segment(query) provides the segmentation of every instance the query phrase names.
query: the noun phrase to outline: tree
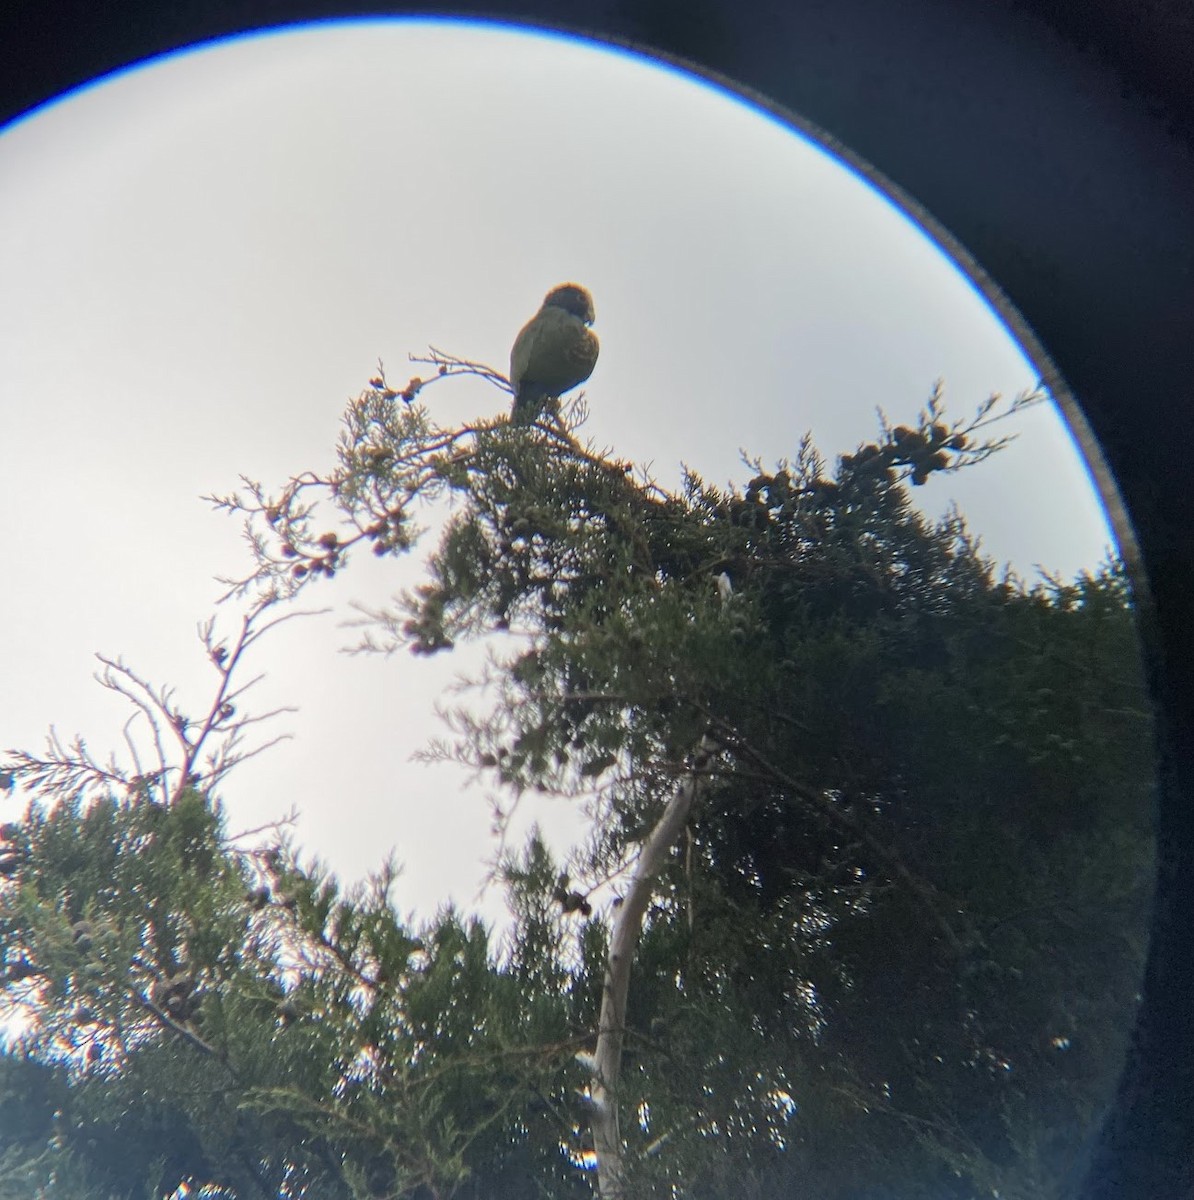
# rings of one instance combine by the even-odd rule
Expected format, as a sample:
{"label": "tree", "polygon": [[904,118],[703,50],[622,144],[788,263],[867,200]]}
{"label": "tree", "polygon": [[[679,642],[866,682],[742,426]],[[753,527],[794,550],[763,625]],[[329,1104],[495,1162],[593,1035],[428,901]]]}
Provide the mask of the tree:
{"label": "tree", "polygon": [[[411,550],[419,506],[452,498],[452,514],[427,562],[427,579],[397,611],[376,613],[366,646],[446,653],[462,638],[491,638],[490,709],[460,708],[432,754],[471,763],[511,799],[546,790],[589,804],[591,840],[562,865],[535,839],[503,863],[516,924],[504,951],[450,912],[409,931],[387,909],[384,872],[370,892],[348,895],[283,845],[262,861],[227,844],[213,786],[201,776],[162,805],[170,831],[152,884],[123,878],[105,846],[138,845],[145,798],[60,801],[115,780],[90,774],[81,747],[6,765],[57,807],[30,818],[4,902],[11,988],[36,984],[40,1026],[58,1033],[27,1040],[19,1069],[47,1070],[58,1093],[128,1109],[143,1151],[122,1153],[120,1165],[149,1162],[144,1095],[162,1099],[204,1152],[135,1192],[101,1174],[91,1194],[159,1194],[182,1178],[240,1195],[587,1195],[595,1157],[602,1197],[810,1194],[818,1197],[1040,1195],[1058,1190],[1118,1068],[1143,957],[1151,846],[1146,814],[1152,749],[1125,579],[1118,563],[1072,584],[997,579],[956,515],[932,527],[911,506],[907,485],[987,459],[1002,443],[981,438],[997,400],[964,425],[946,425],[937,391],[915,425],[890,428],[828,473],[810,442],[739,489],[717,490],[691,474],[677,495],[576,438],[583,405],[534,428],[499,420],[441,429],[417,400],[425,381],[393,391],[382,373],[349,408],[335,472],[297,476],[275,497],[257,484],[221,503],[248,518],[256,568],[232,590],[260,596],[263,614],[344,568],[358,546],[386,556]],[[87,985],[127,1045],[99,1083],[55,1049],[79,1034],[65,1003]],[[72,838],[95,883],[121,877],[115,895],[88,892],[56,857]],[[155,961],[139,963],[131,930],[165,929]],[[435,353],[436,378],[492,371]],[[185,962],[187,1022],[164,1007]],[[90,986],[76,933],[105,948]],[[99,1172],[96,1153],[75,1137],[66,1160]],[[189,836],[205,847],[202,872],[180,858]],[[318,501],[332,501],[345,524],[329,530]],[[49,839],[54,819],[78,832]],[[100,812],[103,837],[81,834]],[[13,981],[19,961],[38,972]]]}

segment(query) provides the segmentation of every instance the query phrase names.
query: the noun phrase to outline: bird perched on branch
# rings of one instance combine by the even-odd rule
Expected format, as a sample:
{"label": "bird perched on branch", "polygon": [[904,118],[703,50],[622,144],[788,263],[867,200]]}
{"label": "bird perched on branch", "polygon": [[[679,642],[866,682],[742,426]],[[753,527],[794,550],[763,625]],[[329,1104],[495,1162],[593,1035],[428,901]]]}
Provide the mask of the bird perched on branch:
{"label": "bird perched on branch", "polygon": [[548,398],[556,398],[587,380],[593,371],[599,352],[599,340],[590,328],[595,316],[592,298],[587,290],[573,282],[555,287],[547,294],[539,311],[519,332],[511,352],[510,382],[514,393],[512,420],[517,423],[530,423],[536,419]]}

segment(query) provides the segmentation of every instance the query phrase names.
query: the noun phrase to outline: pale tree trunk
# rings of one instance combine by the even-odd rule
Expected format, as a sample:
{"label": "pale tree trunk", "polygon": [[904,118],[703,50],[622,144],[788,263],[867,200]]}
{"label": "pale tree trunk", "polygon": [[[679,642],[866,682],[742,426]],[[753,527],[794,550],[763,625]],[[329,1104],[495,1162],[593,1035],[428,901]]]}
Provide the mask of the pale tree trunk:
{"label": "pale tree trunk", "polygon": [[624,1040],[626,1008],[631,966],[655,880],[671,847],[677,842],[702,781],[699,774],[717,748],[712,739],[705,737],[695,758],[694,769],[678,787],[642,847],[628,889],[613,924],[603,991],[596,1050],[591,1063],[590,1093],[593,1111],[591,1120],[601,1200],[625,1200],[625,1177],[619,1122],[618,1084]]}

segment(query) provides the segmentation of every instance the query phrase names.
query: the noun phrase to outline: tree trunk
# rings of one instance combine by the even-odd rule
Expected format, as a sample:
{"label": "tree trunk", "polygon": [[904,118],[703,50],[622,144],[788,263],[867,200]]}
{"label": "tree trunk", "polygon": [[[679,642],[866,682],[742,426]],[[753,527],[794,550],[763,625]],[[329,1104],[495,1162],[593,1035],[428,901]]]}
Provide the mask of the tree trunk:
{"label": "tree trunk", "polygon": [[655,879],[670,848],[676,843],[700,788],[702,770],[717,747],[711,739],[705,736],[694,761],[694,771],[679,786],[642,847],[628,891],[614,921],[605,976],[596,1050],[591,1067],[590,1093],[593,1109],[591,1122],[597,1164],[598,1188],[602,1200],[625,1200],[625,1178],[619,1122],[618,1082],[624,1041],[626,1006],[632,961]]}

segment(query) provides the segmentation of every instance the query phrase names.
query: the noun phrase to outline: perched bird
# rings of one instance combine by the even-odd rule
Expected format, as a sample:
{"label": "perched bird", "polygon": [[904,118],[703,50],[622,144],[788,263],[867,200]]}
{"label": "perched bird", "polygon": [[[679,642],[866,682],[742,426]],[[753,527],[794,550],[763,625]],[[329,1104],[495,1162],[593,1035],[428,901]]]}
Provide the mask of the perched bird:
{"label": "perched bird", "polygon": [[520,331],[512,347],[510,380],[514,394],[512,421],[528,424],[536,419],[548,398],[556,398],[587,380],[593,371],[599,352],[599,340],[590,328],[595,316],[592,298],[588,291],[576,284],[568,283],[556,287],[547,294],[539,311]]}

